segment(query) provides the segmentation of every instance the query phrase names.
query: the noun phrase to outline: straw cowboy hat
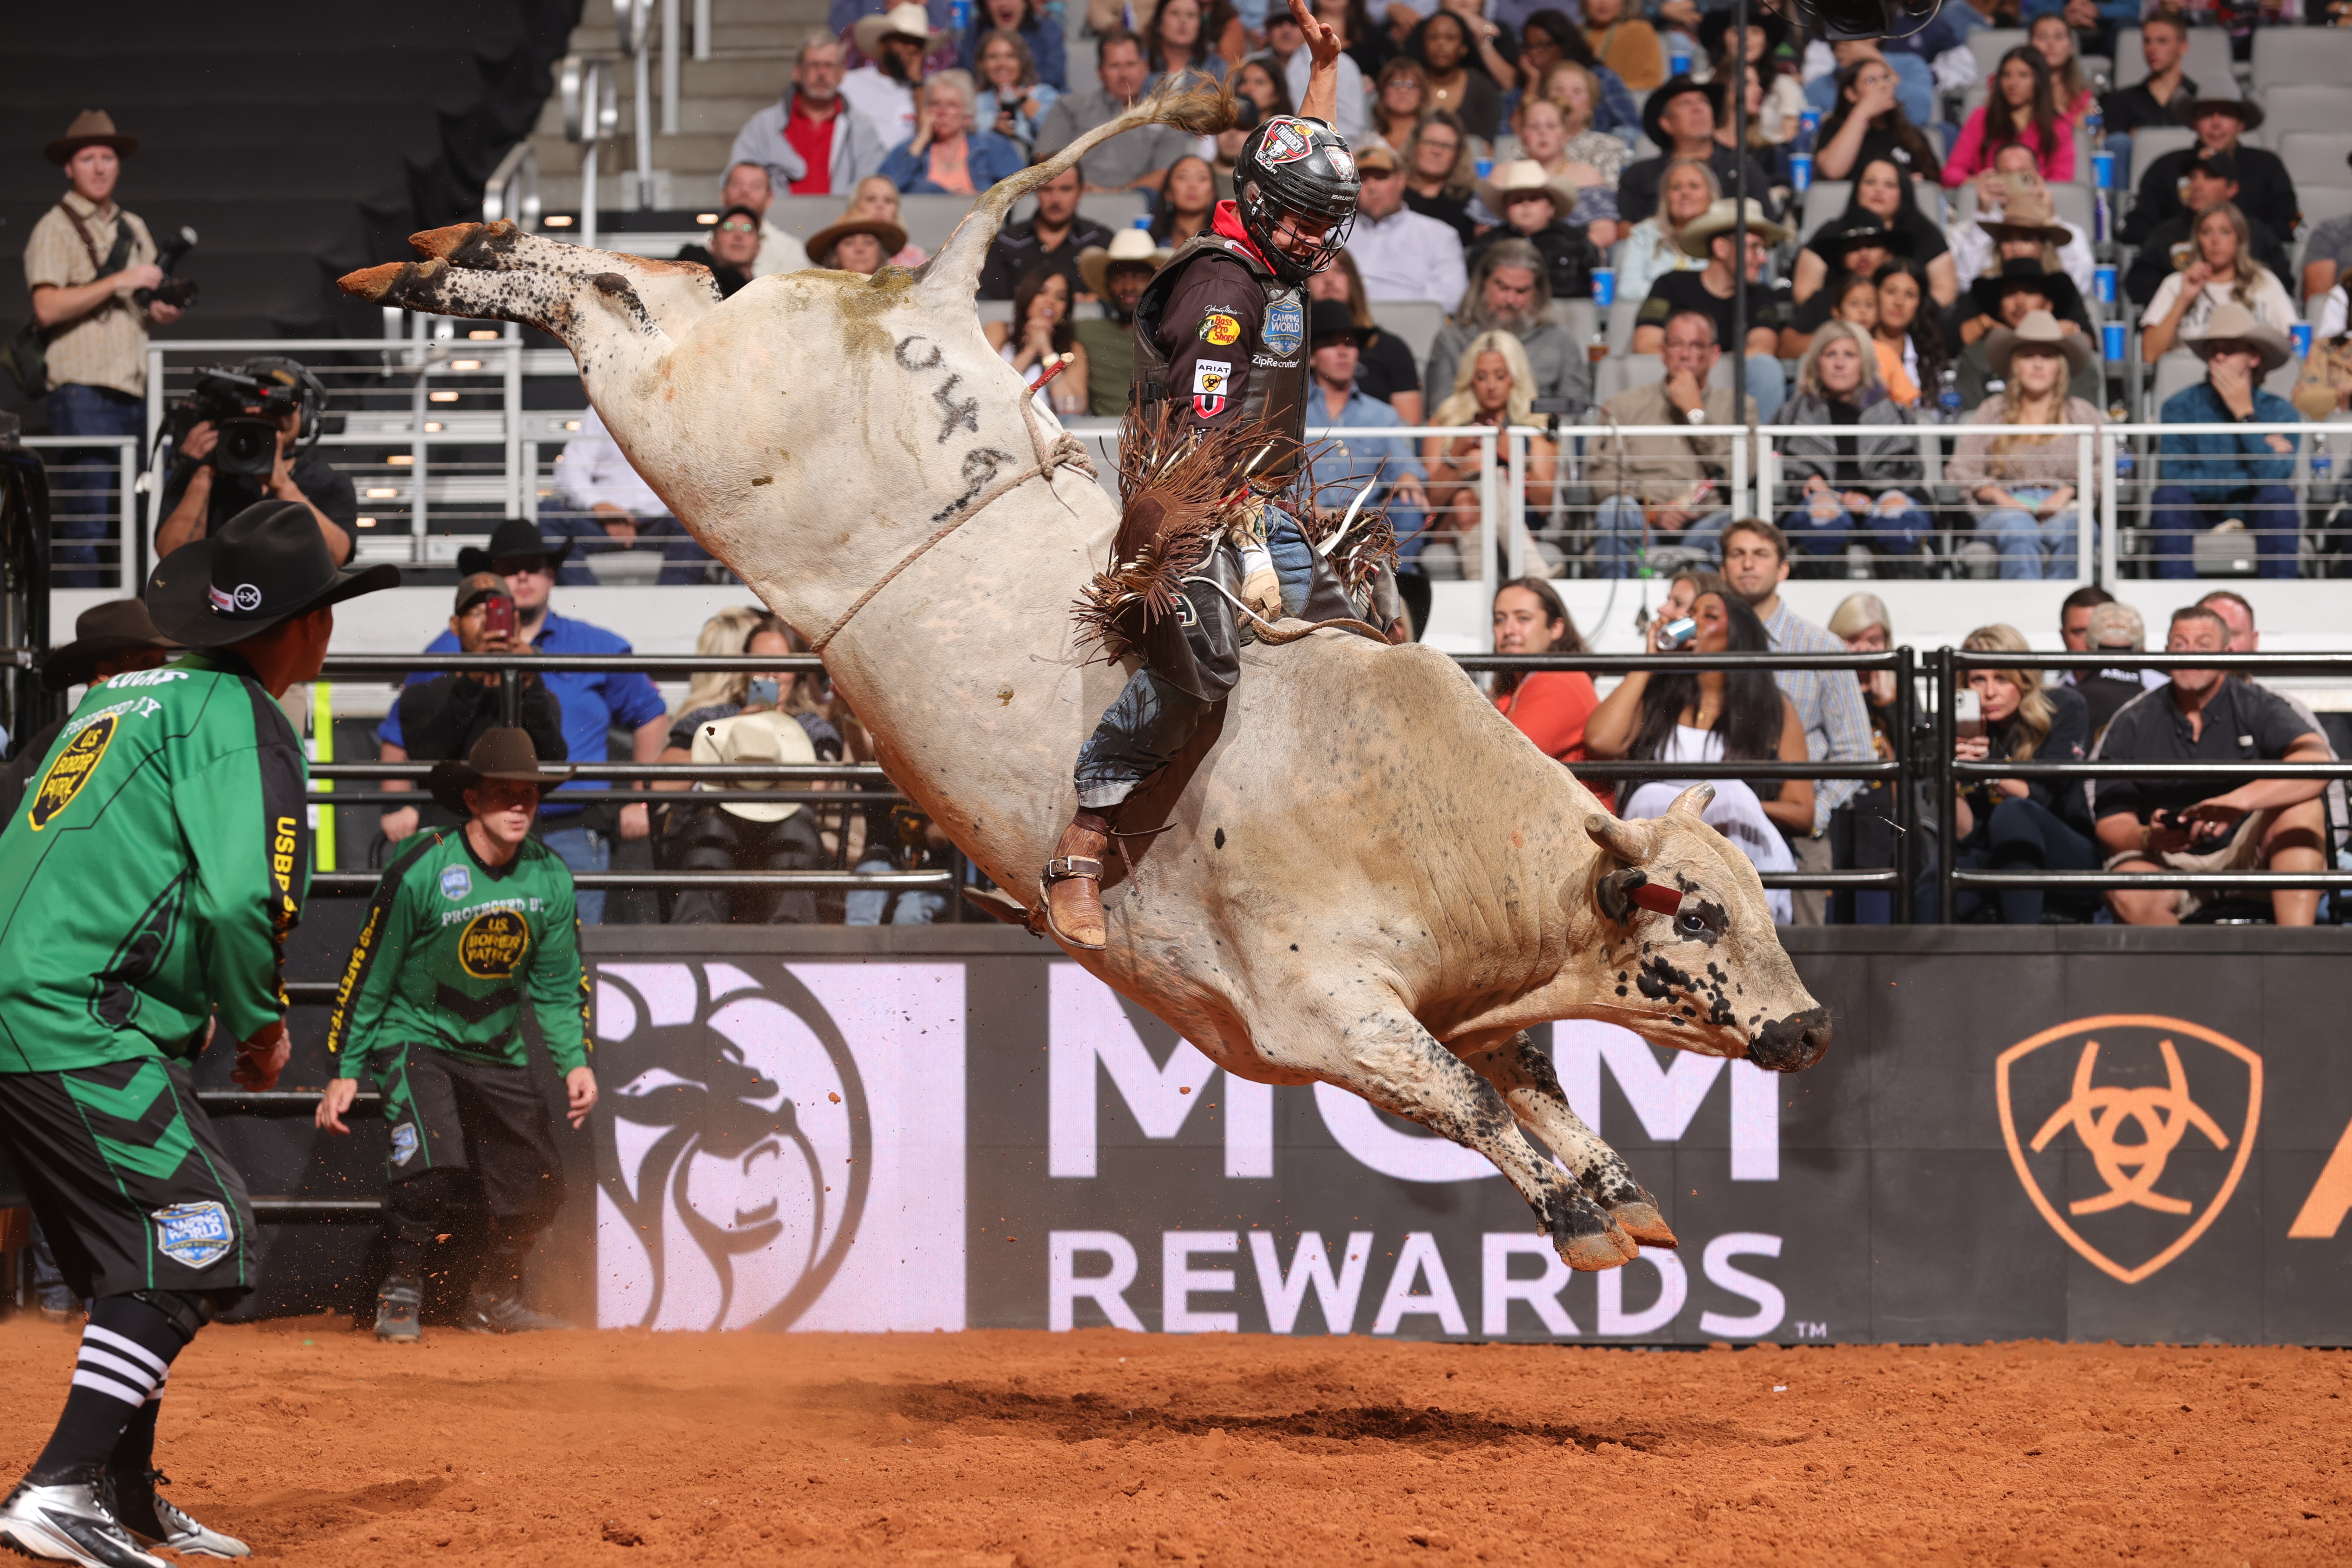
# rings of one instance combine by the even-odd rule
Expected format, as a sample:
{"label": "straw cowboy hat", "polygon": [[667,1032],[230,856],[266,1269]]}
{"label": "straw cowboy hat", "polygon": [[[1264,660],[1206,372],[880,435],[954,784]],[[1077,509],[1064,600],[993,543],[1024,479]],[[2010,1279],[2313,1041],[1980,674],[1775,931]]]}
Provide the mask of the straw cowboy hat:
{"label": "straw cowboy hat", "polygon": [[222,647],[256,636],[288,619],[365,594],[399,585],[400,569],[386,563],[355,570],[338,570],[310,506],[300,501],[266,500],[239,511],[215,532],[184,545],[164,557],[151,574],[143,597],[153,624],[162,635],[190,647]]}
{"label": "straw cowboy hat", "polygon": [[2066,361],[2068,380],[2081,374],[2090,363],[2092,348],[2087,333],[2063,331],[2056,317],[2047,310],[2033,310],[2027,313],[2016,328],[1996,327],[1986,338],[1989,366],[1993,375],[2006,383],[2011,379],[2011,362],[2020,349],[2054,350]]}
{"label": "straw cowboy hat", "polygon": [[[792,716],[772,710],[737,715],[698,725],[691,746],[691,760],[698,763],[814,763],[818,760],[805,729]],[[719,809],[746,820],[771,824],[789,818],[803,808],[797,802],[757,803],[724,802]],[[767,790],[787,787],[784,781],[743,779],[697,784],[698,790],[718,789]]]}
{"label": "straw cowboy hat", "polygon": [[921,41],[927,47],[945,35],[946,29],[931,27],[925,5],[906,0],[883,13],[859,17],[851,29],[852,40],[858,51],[869,58],[879,58],[883,40],[891,37],[905,37]]}
{"label": "straw cowboy hat", "polygon": [[846,217],[810,237],[805,248],[812,261],[820,267],[830,265],[833,250],[842,239],[855,234],[871,235],[879,241],[885,264],[907,246],[907,234],[902,226],[881,220]]}
{"label": "straw cowboy hat", "polygon": [[83,147],[100,145],[111,148],[120,156],[127,157],[136,152],[140,144],[137,138],[120,134],[109,114],[103,110],[83,110],[77,115],[63,136],[47,143],[44,150],[44,157],[52,163],[64,165]]}
{"label": "straw cowboy hat", "polygon": [[61,691],[76,685],[88,684],[93,678],[98,660],[136,648],[171,649],[175,646],[158,632],[143,602],[136,597],[103,603],[81,613],[75,624],[76,639],[52,651],[42,664],[42,683],[48,691]]}
{"label": "straw cowboy hat", "polygon": [[[1710,258],[1709,242],[1717,236],[1731,232],[1735,226],[1734,200],[1722,197],[1712,204],[1706,212],[1685,226],[1676,238],[1677,247],[1689,256],[1702,260]],[[1746,204],[1747,229],[1770,246],[1785,243],[1791,236],[1791,230],[1769,219],[1761,204],[1751,197]]]}
{"label": "straw cowboy hat", "polygon": [[2053,200],[2042,188],[2014,191],[2004,208],[1994,214],[1979,213],[1975,222],[1998,241],[2005,231],[2030,231],[2044,245],[2062,248],[2074,239],[2073,231],[2056,223]]}
{"label": "straw cowboy hat", "polygon": [[1534,191],[1546,196],[1553,205],[1556,218],[1563,218],[1574,208],[1580,190],[1573,183],[1548,173],[1538,162],[1528,159],[1507,162],[1495,167],[1489,178],[1477,183],[1476,193],[1479,200],[1497,216],[1507,216],[1507,205],[1512,194]]}
{"label": "straw cowboy hat", "polygon": [[427,776],[429,793],[439,805],[462,818],[474,815],[464,800],[466,790],[478,788],[486,779],[537,784],[542,792],[572,777],[572,768],[543,769],[529,734],[521,729],[499,727],[484,731],[464,759],[437,762]]}
{"label": "straw cowboy hat", "polygon": [[2140,614],[2129,605],[2117,601],[2094,606],[2088,618],[2085,633],[2086,646],[2093,649],[2114,649],[2137,652],[2145,650],[2145,625]]}
{"label": "straw cowboy hat", "polygon": [[1148,232],[1136,226],[1115,232],[1108,247],[1090,246],[1081,249],[1076,264],[1088,291],[1099,297],[1108,297],[1107,279],[1109,267],[1120,264],[1140,264],[1156,270],[1172,257],[1172,248],[1156,245]]}
{"label": "straw cowboy hat", "polygon": [[2242,343],[2259,351],[2263,359],[2254,377],[2257,381],[2285,363],[2292,356],[2292,347],[2286,335],[2262,323],[2242,305],[2226,298],[2214,305],[2200,336],[2185,339],[2187,346],[2200,358],[2210,361],[2212,354],[2232,343]]}

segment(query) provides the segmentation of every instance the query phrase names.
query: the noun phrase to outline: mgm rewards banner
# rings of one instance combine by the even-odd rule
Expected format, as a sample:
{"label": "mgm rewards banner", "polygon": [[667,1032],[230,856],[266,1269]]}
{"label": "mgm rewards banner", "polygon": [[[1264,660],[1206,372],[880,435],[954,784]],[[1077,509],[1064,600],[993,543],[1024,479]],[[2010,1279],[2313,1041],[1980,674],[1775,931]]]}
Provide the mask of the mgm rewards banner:
{"label": "mgm rewards banner", "polygon": [[1545,1247],[1524,1204],[1486,1161],[1328,1087],[1271,1089],[1234,1079],[1056,952],[1013,931],[949,927],[849,931],[605,928],[589,934],[601,1101],[594,1127],[594,1314],[601,1326],[898,1331],[1007,1326],[1633,1342],[2066,1340],[2335,1343],[2352,1342],[2352,1059],[2342,1022],[2347,940],[2339,931],[1843,930],[1787,932],[1806,982],[1835,1013],[1836,1041],[1821,1067],[1792,1078],[1651,1047],[1613,1026],[1555,1025],[1548,1045],[1569,1098],[1658,1198],[1682,1245],[1601,1275],[1571,1275]]}

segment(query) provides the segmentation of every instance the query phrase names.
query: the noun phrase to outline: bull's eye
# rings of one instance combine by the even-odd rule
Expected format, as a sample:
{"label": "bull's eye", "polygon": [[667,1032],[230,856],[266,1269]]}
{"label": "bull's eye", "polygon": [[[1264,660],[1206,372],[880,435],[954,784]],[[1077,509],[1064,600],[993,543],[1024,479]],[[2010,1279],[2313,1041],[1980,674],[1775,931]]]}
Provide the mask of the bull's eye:
{"label": "bull's eye", "polygon": [[1676,921],[1677,929],[1685,935],[1697,936],[1706,934],[1708,929],[1706,922],[1700,913],[1695,910],[1681,914]]}

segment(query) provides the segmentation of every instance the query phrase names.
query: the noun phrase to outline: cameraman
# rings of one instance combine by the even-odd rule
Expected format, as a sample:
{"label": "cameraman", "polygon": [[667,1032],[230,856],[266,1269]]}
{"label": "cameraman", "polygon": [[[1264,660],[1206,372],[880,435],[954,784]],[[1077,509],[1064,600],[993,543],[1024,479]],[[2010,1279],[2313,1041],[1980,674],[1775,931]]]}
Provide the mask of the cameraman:
{"label": "cameraman", "polygon": [[[214,420],[194,424],[175,455],[162,500],[165,515],[157,531],[155,545],[159,559],[185,543],[206,536],[243,509],[268,498],[301,503],[310,508],[339,567],[350,560],[358,514],[355,488],[348,475],[336,471],[314,441],[320,401],[315,380],[299,363],[276,355],[249,362],[239,373],[262,383],[265,396],[280,404],[290,396],[294,407],[277,416],[278,444],[271,470],[267,476],[218,473],[214,458],[219,437]],[[307,423],[314,436],[313,444],[299,445]]]}
{"label": "cameraman", "polygon": [[[23,256],[34,319],[45,335],[47,381],[47,409],[53,436],[144,437],[148,327],[177,321],[181,309],[160,300],[133,303],[134,290],[157,289],[165,282],[153,241],[142,221],[112,201],[123,159],[138,150],[138,139],[119,134],[104,111],[83,111],[62,137],[47,144],[44,156],[62,168],[69,188],[34,226]],[[110,539],[115,530],[106,497],[117,467],[113,448],[98,448],[58,453],[51,481],[55,494],[53,587],[100,588],[100,546],[92,542]]]}

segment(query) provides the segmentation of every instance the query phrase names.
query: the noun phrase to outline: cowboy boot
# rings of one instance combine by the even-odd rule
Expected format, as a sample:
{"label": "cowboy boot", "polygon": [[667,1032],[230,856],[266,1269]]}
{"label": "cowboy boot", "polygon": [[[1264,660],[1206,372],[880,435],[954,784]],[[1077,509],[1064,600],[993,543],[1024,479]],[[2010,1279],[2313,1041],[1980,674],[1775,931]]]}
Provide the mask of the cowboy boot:
{"label": "cowboy boot", "polygon": [[1097,952],[1106,946],[1107,928],[1100,898],[1100,883],[1104,873],[1103,858],[1110,841],[1113,827],[1108,817],[1082,806],[1062,833],[1043,874],[1046,924],[1052,935],[1071,947]]}

